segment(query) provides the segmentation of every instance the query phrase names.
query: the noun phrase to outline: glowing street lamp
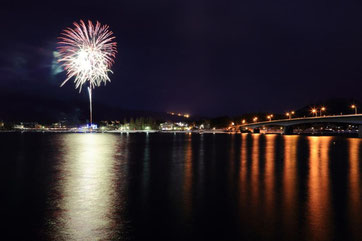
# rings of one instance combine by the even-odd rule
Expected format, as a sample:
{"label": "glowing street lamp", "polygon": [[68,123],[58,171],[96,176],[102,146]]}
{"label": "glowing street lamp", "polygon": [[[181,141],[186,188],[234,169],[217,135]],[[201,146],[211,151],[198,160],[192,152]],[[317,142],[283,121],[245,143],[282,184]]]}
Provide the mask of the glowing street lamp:
{"label": "glowing street lamp", "polygon": [[245,124],[246,122],[246,120],[244,118],[242,121],[242,124]]}
{"label": "glowing street lamp", "polygon": [[317,109],[313,108],[312,107],[311,112],[312,114],[316,116],[317,116]]}
{"label": "glowing street lamp", "polygon": [[326,109],[324,106],[320,108],[320,116],[322,116],[322,111],[325,111]]}
{"label": "glowing street lamp", "polygon": [[257,122],[258,118],[259,117],[254,117],[253,120],[255,122]]}
{"label": "glowing street lamp", "polygon": [[269,115],[266,117],[270,120],[268,121],[271,121],[273,117],[273,114]]}
{"label": "glowing street lamp", "polygon": [[354,103],[353,105],[352,103],[351,108],[355,110],[355,114],[357,114],[357,107]]}
{"label": "glowing street lamp", "polygon": [[295,114],[295,112],[293,111],[289,112],[288,113],[287,111],[286,116],[290,119],[293,117],[291,116]]}

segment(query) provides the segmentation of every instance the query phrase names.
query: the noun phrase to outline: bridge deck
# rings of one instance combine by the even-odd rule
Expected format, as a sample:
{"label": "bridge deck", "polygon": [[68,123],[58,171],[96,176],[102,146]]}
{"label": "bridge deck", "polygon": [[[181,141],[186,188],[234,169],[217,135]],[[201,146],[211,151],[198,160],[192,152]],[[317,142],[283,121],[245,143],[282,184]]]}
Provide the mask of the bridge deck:
{"label": "bridge deck", "polygon": [[351,115],[337,115],[327,116],[309,117],[295,118],[289,119],[275,120],[260,122],[250,123],[239,125],[238,126],[238,127],[249,128],[258,128],[268,126],[290,126],[302,124],[315,123],[336,123],[355,124],[362,125],[362,114],[355,114]]}

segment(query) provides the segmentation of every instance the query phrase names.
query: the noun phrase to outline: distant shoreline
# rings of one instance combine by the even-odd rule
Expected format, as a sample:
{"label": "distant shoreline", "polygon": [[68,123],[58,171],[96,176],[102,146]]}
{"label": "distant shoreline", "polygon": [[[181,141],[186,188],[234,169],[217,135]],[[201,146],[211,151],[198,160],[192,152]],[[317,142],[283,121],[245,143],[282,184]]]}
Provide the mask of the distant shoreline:
{"label": "distant shoreline", "polygon": [[[41,133],[43,134],[50,133],[67,134],[65,133],[74,134],[76,133],[81,134],[93,133],[100,134],[100,133],[107,134],[142,134],[140,133],[151,134],[157,133],[164,134],[249,134],[253,135],[255,133],[249,133],[233,132],[221,130],[206,130],[198,131],[200,130],[186,131],[172,131],[150,130],[132,130],[122,131],[118,130],[106,131],[96,130],[92,131],[78,130],[73,129],[71,130],[41,130],[27,129],[25,130],[0,130],[0,134],[3,133]],[[350,138],[358,137],[358,133],[343,133],[338,133],[294,133],[286,136],[296,136],[294,135],[303,136],[329,136],[352,137]],[[283,135],[280,133],[256,133],[259,135]]]}
{"label": "distant shoreline", "polygon": [[[233,133],[228,131],[220,130],[205,130],[179,131],[181,130],[173,131],[151,130],[117,130],[103,131],[98,129],[96,130],[85,130],[75,129],[63,130],[35,129],[24,129],[20,130],[0,130],[0,133],[117,133],[121,134],[140,133],[166,133],[170,134],[183,133],[187,134],[190,133],[200,133],[198,134],[207,133],[211,134],[222,133]],[[232,132],[235,133],[237,132]]]}

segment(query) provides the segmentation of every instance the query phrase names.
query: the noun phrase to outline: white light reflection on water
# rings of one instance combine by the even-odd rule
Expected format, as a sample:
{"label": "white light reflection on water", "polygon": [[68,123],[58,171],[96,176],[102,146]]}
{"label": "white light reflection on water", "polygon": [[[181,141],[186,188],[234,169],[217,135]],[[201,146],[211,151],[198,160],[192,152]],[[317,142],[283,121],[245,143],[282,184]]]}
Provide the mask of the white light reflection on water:
{"label": "white light reflection on water", "polygon": [[[117,183],[125,176],[119,166],[125,156],[115,154],[120,151],[122,143],[115,135],[93,134],[74,134],[62,136],[59,145],[63,154],[60,158],[59,163],[57,167],[59,172],[56,189],[59,194],[59,198],[55,198],[56,211],[55,216],[51,221],[53,227],[51,237],[52,240],[109,240],[116,237],[120,238],[122,227],[118,227],[122,222],[116,213],[121,211],[124,203],[122,196],[122,190],[117,190]],[[116,162],[117,158],[121,160]]]}

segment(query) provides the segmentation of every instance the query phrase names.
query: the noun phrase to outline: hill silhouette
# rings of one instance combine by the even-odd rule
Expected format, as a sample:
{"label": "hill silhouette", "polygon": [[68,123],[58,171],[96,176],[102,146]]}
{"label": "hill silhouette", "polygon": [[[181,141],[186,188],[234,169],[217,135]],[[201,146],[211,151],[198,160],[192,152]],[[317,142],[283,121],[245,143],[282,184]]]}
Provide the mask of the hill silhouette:
{"label": "hill silhouette", "polygon": [[354,104],[357,106],[357,110],[359,110],[359,107],[362,114],[362,103],[359,101],[355,99],[338,98],[335,98],[324,101],[310,104],[299,109],[295,111],[295,117],[297,117],[312,116],[311,111],[312,108],[316,108],[318,112],[318,116],[320,113],[320,109],[322,106],[326,108],[326,110],[322,112],[322,115],[327,115],[354,114],[355,110],[351,108],[351,105]]}
{"label": "hill silhouette", "polygon": [[[50,123],[62,121],[72,124],[86,123],[89,118],[89,103],[87,99],[75,98],[59,99],[44,95],[37,95],[29,93],[25,94],[13,93],[8,93],[0,96],[0,120],[8,122],[19,122],[17,121],[29,122]],[[96,123],[103,120],[119,120],[142,117],[147,117],[162,121],[180,121],[185,119],[184,117],[172,116],[164,112],[158,112],[139,110],[132,110],[119,108],[110,106],[94,101],[93,106],[94,119]]]}

